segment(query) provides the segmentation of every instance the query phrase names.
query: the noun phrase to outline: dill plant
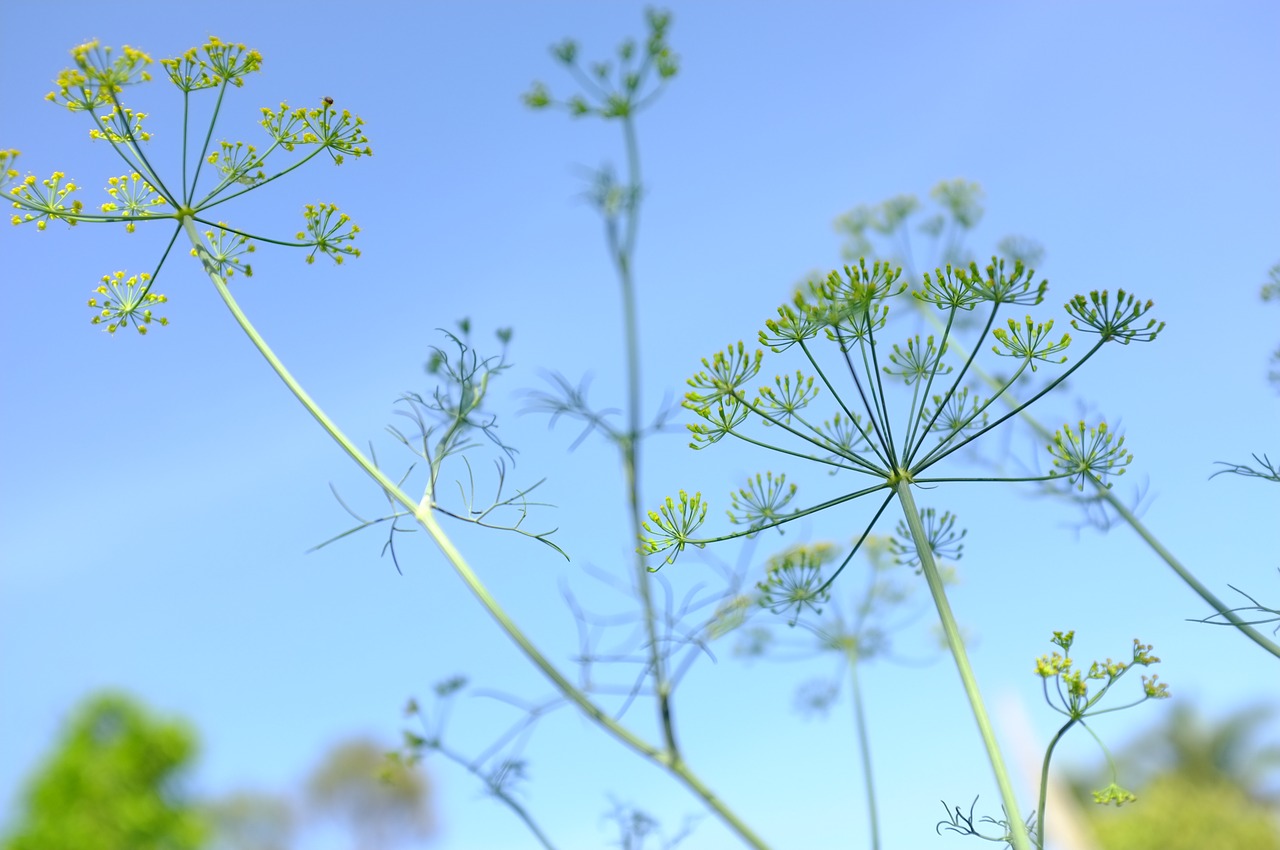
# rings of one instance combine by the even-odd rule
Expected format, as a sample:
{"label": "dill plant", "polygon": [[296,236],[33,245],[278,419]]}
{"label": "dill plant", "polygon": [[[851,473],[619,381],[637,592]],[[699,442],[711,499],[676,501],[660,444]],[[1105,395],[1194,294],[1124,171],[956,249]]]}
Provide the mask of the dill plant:
{"label": "dill plant", "polygon": [[[481,436],[503,448],[486,405],[491,379],[504,371],[509,330],[498,331],[504,354],[482,358],[470,341],[465,321],[450,339],[456,352],[437,348],[428,366],[443,386],[430,395],[410,394],[401,400],[414,427],[392,434],[427,465],[419,496],[408,493],[409,473],[394,479],[370,453],[362,452],[295,379],[235,299],[228,282],[236,275],[252,276],[252,256],[260,244],[301,250],[307,264],[324,255],[338,263],[361,256],[354,243],[361,229],[332,203],[311,200],[302,205],[302,223],[293,237],[254,234],[212,217],[211,211],[289,175],[323,154],[336,165],[372,154],[362,119],[323,97],[315,107],[261,107],[259,124],[268,137],[261,147],[245,140],[214,141],[216,128],[229,99],[262,64],[262,55],[246,46],[211,37],[205,44],[159,63],[164,75],[181,93],[182,123],[178,174],[163,173],[148,154],[147,114],[124,104],[130,88],[153,81],[154,60],[138,48],[113,49],[92,41],[72,49],[73,66],[62,72],[47,99],[89,122],[91,139],[108,143],[123,162],[125,174],[106,179],[106,200],[93,212],[75,195],[83,186],[59,170],[47,178],[23,177],[15,166],[18,150],[0,149],[0,187],[15,209],[11,223],[45,231],[49,222],[115,224],[131,232],[168,227],[160,258],[148,272],[106,272],[88,300],[91,322],[113,335],[131,327],[141,336],[171,323],[160,311],[170,300],[155,287],[173,257],[193,256],[243,333],[304,408],[376,485],[392,506],[392,514],[361,523],[348,533],[389,521],[392,535],[411,526],[424,530],[491,619],[558,692],[557,705],[574,706],[610,736],[675,777],[750,847],[766,845],[696,774],[676,747],[667,697],[660,706],[666,719],[663,740],[653,744],[624,724],[542,652],[507,613],[444,529],[441,517],[521,534],[559,550],[546,532],[530,532],[521,527],[530,507],[527,487],[508,497],[500,493],[487,505],[467,496],[461,509],[444,504],[438,485],[443,462],[463,456]],[[602,114],[625,120],[633,163],[638,163],[630,119],[654,90],[650,86],[674,76],[677,62],[664,41],[669,16],[649,13],[650,36],[641,50],[631,41],[622,48],[624,66],[617,89],[606,94]],[[604,174],[598,184],[625,290],[629,286],[639,182],[635,172],[631,190],[622,191]],[[638,443],[645,429],[639,424],[637,331],[633,303],[629,301],[633,406],[627,428],[616,436],[629,447],[624,457],[633,469],[638,465]],[[491,788],[501,788],[519,765],[509,761],[491,778]],[[202,107],[207,108],[208,129],[194,131]],[[650,576],[638,556],[635,569],[647,588]],[[437,692],[445,699],[461,685],[450,681]],[[633,486],[631,499],[639,528],[638,484]],[[594,108],[574,99],[572,109],[588,115]],[[515,511],[515,520],[503,523],[494,512]],[[595,70],[597,91],[608,75]],[[537,840],[551,845],[527,818]],[[671,687],[668,679],[658,674],[659,689]]]}
{"label": "dill plant", "polygon": [[[898,195],[874,205],[861,204],[836,220],[836,230],[845,238],[841,253],[849,260],[868,255],[902,268],[911,279],[918,278],[917,244],[931,245],[935,266],[944,264],[967,265],[972,262],[964,243],[967,234],[981,219],[984,211],[981,186],[967,180],[940,181],[929,193],[936,209],[929,214],[914,195]],[[1215,611],[1199,621],[1230,626],[1275,658],[1280,659],[1280,644],[1254,626],[1275,622],[1275,612],[1238,588],[1230,587],[1252,604],[1233,608],[1215,594],[1138,516],[1137,499],[1125,500],[1110,485],[1086,480],[1083,488],[1060,479],[1039,483],[1040,492],[1071,502],[1081,511],[1087,523],[1105,532],[1120,523],[1128,525],[1176,577]],[[1003,379],[974,359],[970,367],[974,379],[996,396],[1002,409],[1017,409],[1017,420],[1030,430],[1041,444],[1054,439],[1054,429],[1021,401],[1022,387],[1007,387]],[[1032,267],[1043,257],[1044,248],[1031,238],[1010,235],[998,242],[998,253]],[[1268,457],[1253,455],[1258,467],[1228,463],[1211,476],[1226,472],[1276,481],[1280,476]],[[940,313],[922,301],[909,301],[913,313],[938,334],[945,328]],[[1264,301],[1280,297],[1280,264],[1270,269],[1270,282],[1262,287],[1261,296]],[[987,452],[988,464],[1001,469],[1009,467],[1003,452]],[[971,356],[963,341],[953,335],[951,344],[960,359]],[[1040,463],[1022,463],[1023,468],[1039,468]],[[1245,619],[1247,611],[1262,614]]]}
{"label": "dill plant", "polygon": [[[869,519],[851,535],[858,541],[842,561],[830,569],[801,550],[772,564],[758,587],[760,605],[795,619],[807,611],[818,611],[830,598],[830,588],[891,505],[897,501],[908,532],[900,544],[917,561],[930,592],[999,787],[1013,845],[1020,850],[1030,846],[1018,803],[943,583],[937,555],[952,541],[953,526],[916,505],[916,488],[956,482],[1069,480],[1081,490],[1087,483],[1108,487],[1110,478],[1123,474],[1133,456],[1104,422],[1063,426],[1047,446],[1054,467],[1042,476],[973,479],[946,475],[944,461],[1055,389],[1109,343],[1151,342],[1164,326],[1147,315],[1153,305],[1123,291],[1076,295],[1064,305],[1075,331],[1097,337],[1078,360],[1041,385],[1024,403],[999,416],[989,409],[1024,374],[1066,364],[1070,334],[1054,335],[1052,320],[1037,321],[1029,315],[997,324],[1002,312],[1039,306],[1048,287],[1020,262],[993,258],[986,267],[939,267],[912,288],[889,263],[860,261],[809,285],[766,322],[758,337],[773,358],[790,353],[801,365],[778,367],[777,377],[760,379],[766,353],[739,342],[704,359],[682,404],[700,420],[689,426],[694,450],[705,449],[730,436],[765,450],[855,479],[841,496],[795,507],[798,488],[782,474],[759,473],[730,496],[729,520],[740,529],[716,536],[701,535],[709,506],[700,493],[681,492],[650,512],[641,551],[658,559],[655,569],[673,563],[685,549],[749,536],[870,497]],[[917,335],[891,344],[884,333],[891,307],[905,296],[938,311],[944,329],[938,337]],[[1012,374],[989,396],[970,384],[975,353],[989,344],[992,354],[1013,360]],[[946,358],[959,317],[971,311],[978,319],[967,358]],[[829,396],[825,411],[814,414],[815,403]]]}
{"label": "dill plant", "polygon": [[[915,506],[914,487],[960,481],[935,468],[1051,391],[1109,342],[1151,341],[1163,326],[1145,315],[1152,305],[1124,292],[1077,295],[1065,305],[1075,329],[1098,339],[1072,366],[1000,415],[1019,379],[1065,363],[1070,337],[1053,338],[1053,322],[998,314],[1040,304],[1046,289],[1020,259],[942,266],[910,286],[890,263],[860,261],[810,286],[781,308],[759,337],[771,355],[800,354],[801,367],[756,387],[766,354],[738,343],[704,361],[683,404],[702,420],[691,428],[696,449],[731,436],[867,483],[836,498],[796,509],[796,483],[770,470],[754,476],[730,495],[732,532],[718,537],[697,536],[709,507],[699,494],[680,493],[646,515],[641,509],[641,443],[665,425],[666,413],[645,424],[639,396],[640,353],[633,260],[643,191],[634,116],[656,98],[679,65],[665,42],[670,16],[650,11],[647,40],[623,42],[614,61],[581,67],[576,43],[567,40],[553,50],[584,92],[558,101],[539,83],[525,96],[526,104],[619,123],[628,163],[623,179],[607,168],[596,172],[588,195],[601,215],[623,302],[628,404],[620,427],[586,403],[585,390],[557,377],[553,391],[531,395],[532,408],[579,419],[618,446],[633,534],[643,542],[631,567],[639,619],[647,634],[644,685],[652,695],[661,740],[646,741],[545,656],[506,613],[447,534],[440,517],[515,532],[562,551],[545,533],[523,529],[531,487],[486,503],[471,496],[460,509],[442,503],[438,483],[445,460],[463,456],[481,435],[505,451],[486,407],[489,382],[505,370],[510,331],[499,331],[503,355],[481,358],[464,325],[450,339],[456,352],[437,349],[430,362],[445,388],[401,399],[414,429],[392,432],[428,469],[418,497],[355,446],[296,381],[237,304],[228,284],[235,274],[252,275],[251,259],[259,244],[299,249],[305,260],[357,258],[359,227],[333,204],[314,199],[302,205],[302,224],[293,237],[256,235],[213,217],[212,210],[286,176],[323,154],[336,164],[372,154],[361,119],[324,97],[316,107],[271,107],[260,110],[267,142],[213,141],[225,98],[261,67],[262,56],[245,46],[213,39],[160,65],[182,97],[181,172],[163,174],[147,155],[147,115],[124,105],[128,88],[151,80],[152,59],[128,46],[118,54],[94,41],[77,47],[48,100],[89,119],[91,138],[109,143],[124,163],[124,173],[106,178],[106,200],[92,213],[75,195],[82,187],[63,172],[23,178],[13,165],[18,151],[0,150],[0,184],[16,210],[11,222],[44,231],[50,221],[168,229],[163,253],[149,272],[105,272],[88,301],[92,322],[112,334],[131,327],[140,334],[169,325],[156,284],[171,256],[193,255],[247,338],[300,402],[390,501],[392,512],[351,530],[390,523],[389,545],[401,520],[426,532],[496,624],[557,690],[556,706],[572,705],[608,734],[675,777],[750,847],[766,844],[688,765],[676,738],[674,691],[686,666],[675,669],[671,616],[654,601],[657,565],[673,562],[684,548],[756,534],[867,496],[879,501],[851,551],[833,570],[829,550],[796,546],[774,555],[750,599],[794,622],[829,603],[832,583],[871,537],[872,528],[896,500],[904,518],[892,552],[924,575],[979,726],[1005,804],[1004,839],[1021,849],[1043,830],[1043,790],[1038,824],[1022,820],[947,598],[939,560],[959,544],[952,514]],[[1045,475],[985,480],[1056,482],[1106,491],[1133,458],[1103,421],[1060,428],[1047,442],[1053,469]],[[410,759],[435,751],[478,775],[546,847],[552,842],[509,790],[521,764],[510,758],[482,776],[478,762],[444,743],[442,722],[407,738]],[[1081,723],[1128,666],[1106,663],[1075,679],[1068,655],[1037,665],[1038,676],[1061,683],[1068,728]],[[908,301],[939,322],[937,337],[916,335],[885,348],[884,332],[890,306]],[[961,354],[960,331],[972,332],[971,352],[987,345],[1016,364],[1013,376],[981,391],[975,353]],[[855,667],[867,633],[856,630],[833,638]],[[730,607],[699,621],[699,638],[731,628]],[[617,804],[614,815],[637,835],[651,828],[646,816]],[[190,131],[199,97],[213,100],[207,132]],[[900,204],[874,228],[891,233],[912,210]],[[464,684],[454,679],[436,689],[445,707]],[[1133,664],[1153,663],[1149,648],[1137,643]],[[812,403],[832,399],[826,418],[808,413]],[[1162,686],[1144,681],[1145,698],[1164,697]],[[834,345],[830,361],[818,353],[820,337]],[[748,597],[731,589],[723,598],[731,606]],[[1093,698],[1086,694],[1089,680],[1106,682]],[[1055,632],[1055,644],[1069,653],[1071,639]],[[495,518],[504,509],[517,512],[513,523]],[[963,212],[962,193],[944,197]],[[747,425],[767,426],[763,437],[748,432]]]}

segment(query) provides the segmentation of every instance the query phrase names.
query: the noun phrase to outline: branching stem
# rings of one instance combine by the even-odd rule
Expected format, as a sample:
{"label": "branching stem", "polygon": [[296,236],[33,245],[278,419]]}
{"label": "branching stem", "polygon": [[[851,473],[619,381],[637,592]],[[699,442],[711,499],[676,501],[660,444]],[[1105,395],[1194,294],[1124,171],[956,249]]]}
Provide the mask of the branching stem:
{"label": "branching stem", "polygon": [[275,354],[234,299],[190,217],[183,217],[182,225],[215,288],[238,324],[271,367],[298,400],[352,460],[396,502],[409,511],[430,536],[458,575],[500,628],[517,646],[527,659],[545,675],[560,693],[609,734],[645,758],[672,773],[722,819],[728,827],[753,848],[766,848],[766,844],[757,836],[681,761],[668,751],[653,746],[616,721],[567,678],[544,656],[497,602],[440,525],[432,510],[421,506],[406,494],[358,449],[306,392]]}
{"label": "branching stem", "polygon": [[[627,391],[626,434],[617,442],[623,462],[631,539],[640,541],[643,531],[643,513],[640,488],[641,390],[639,331],[633,268],[642,187],[638,144],[632,112],[628,112],[621,117],[626,149],[627,169],[624,233],[619,235],[616,218],[606,211],[606,234],[610,255],[618,274],[622,300],[626,348]],[[657,633],[656,615],[652,597],[651,578],[644,556],[637,549],[633,565],[634,580],[642,607],[659,720],[667,752],[673,761],[679,760],[671,702],[672,690]]]}

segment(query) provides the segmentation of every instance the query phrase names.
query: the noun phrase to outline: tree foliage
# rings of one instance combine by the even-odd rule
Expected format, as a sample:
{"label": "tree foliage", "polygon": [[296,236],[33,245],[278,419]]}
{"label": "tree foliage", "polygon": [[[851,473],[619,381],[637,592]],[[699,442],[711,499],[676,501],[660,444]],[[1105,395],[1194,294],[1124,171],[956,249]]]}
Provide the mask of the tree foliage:
{"label": "tree foliage", "polygon": [[[1257,743],[1258,733],[1276,712],[1268,707],[1244,708],[1214,723],[1206,723],[1192,708],[1184,704],[1174,706],[1166,723],[1135,741],[1117,756],[1139,799],[1121,812],[1111,808],[1085,805],[1101,850],[1204,850],[1280,850],[1280,824],[1277,820],[1275,780],[1280,770],[1280,747]],[[1075,782],[1080,798],[1088,798],[1087,784]]]}
{"label": "tree foliage", "polygon": [[17,828],[4,840],[4,850],[54,850],[61,847],[83,850],[194,850],[206,844],[208,824],[180,787],[182,776],[197,752],[196,733],[182,721],[158,718],[130,697],[112,691],[90,697],[75,711],[52,754],[31,779],[23,797]]}

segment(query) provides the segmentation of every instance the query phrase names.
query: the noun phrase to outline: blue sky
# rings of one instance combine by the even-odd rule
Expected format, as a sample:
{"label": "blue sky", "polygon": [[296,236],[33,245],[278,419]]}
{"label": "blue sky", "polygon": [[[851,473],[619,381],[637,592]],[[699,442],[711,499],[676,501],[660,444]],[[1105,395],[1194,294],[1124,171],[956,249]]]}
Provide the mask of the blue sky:
{"label": "blue sky", "polygon": [[[1215,461],[1280,454],[1280,397],[1265,383],[1266,359],[1280,338],[1280,312],[1257,299],[1268,268],[1279,260],[1280,173],[1275,4],[836,4],[672,3],[680,76],[638,123],[647,191],[637,269],[649,412],[713,351],[754,334],[803,274],[841,262],[832,220],[852,207],[964,177],[984,186],[988,211],[969,243],[980,256],[1011,232],[1045,244],[1049,318],[1074,292],[1122,288],[1154,300],[1167,329],[1154,344],[1108,348],[1040,411],[1049,423],[1078,419],[1081,403],[1123,430],[1136,458],[1120,489],[1146,488],[1145,521],[1220,596],[1233,584],[1275,602],[1277,486],[1213,473]],[[171,327],[112,339],[89,325],[85,299],[104,272],[149,269],[162,246],[156,233],[60,226],[0,229],[12,313],[3,336],[3,487],[0,491],[0,805],[10,804],[72,705],[93,688],[122,686],[161,710],[191,717],[205,739],[195,786],[203,793],[294,785],[329,741],[355,732],[395,740],[404,702],[454,673],[532,701],[550,694],[422,538],[406,544],[399,576],[372,532],[309,555],[305,550],[350,526],[328,487],[373,514],[382,500],[287,393],[239,332],[194,263],[175,256],[162,276]],[[620,303],[593,211],[580,199],[582,170],[622,157],[618,128],[525,110],[518,97],[538,78],[563,95],[573,87],[546,47],[572,35],[589,59],[644,31],[640,4],[383,4],[360,14],[340,4],[62,4],[56,21],[39,4],[13,4],[0,34],[0,147],[20,149],[22,173],[63,170],[83,186],[86,204],[119,166],[78,117],[42,101],[73,46],[90,38],[170,57],[215,35],[260,50],[265,69],[228,97],[226,137],[255,141],[257,108],[329,97],[364,118],[375,156],[336,167],[318,161],[256,203],[226,206],[229,221],[290,236],[301,204],[332,200],[361,224],[363,257],[340,268],[263,246],[252,278],[233,281],[243,306],[307,388],[358,443],[373,439],[392,470],[402,468],[383,428],[401,391],[431,389],[422,366],[441,329],[468,315],[483,342],[495,328],[514,325],[513,368],[494,389],[506,439],[521,450],[515,474],[559,508],[531,519],[555,527],[574,563],[515,537],[458,530],[458,542],[497,595],[552,656],[569,664],[578,640],[560,586],[610,605],[581,567],[623,571],[629,546],[616,457],[594,439],[568,453],[576,430],[515,413],[542,370],[592,376],[599,405],[623,401]],[[953,605],[975,638],[974,665],[998,714],[1020,703],[1041,743],[1055,730],[1030,668],[1053,629],[1076,629],[1081,657],[1125,656],[1134,636],[1154,645],[1174,694],[1216,713],[1276,697],[1274,661],[1229,630],[1188,622],[1208,611],[1127,529],[1076,532],[1071,508],[1011,486],[955,484],[929,495],[969,528]],[[683,684],[677,708],[690,763],[776,847],[860,843],[865,821],[846,702],[824,722],[794,712],[794,687],[832,664],[742,663],[724,645]],[[888,846],[952,847],[961,841],[932,835],[938,800],[996,799],[953,669],[945,659],[925,668],[877,664],[864,672]],[[567,710],[546,719],[528,747],[527,803],[562,847],[601,846],[610,793],[677,825],[697,801]],[[649,443],[643,485],[648,505],[681,488],[716,494],[712,514],[769,459],[730,446],[693,454],[679,434]],[[526,833],[461,771],[434,764],[442,848],[530,847]],[[478,698],[457,713],[457,745],[479,751],[509,715]],[[180,100],[166,81],[138,93],[170,158]],[[849,539],[867,518],[858,513],[819,519],[783,539]],[[1096,724],[1116,744],[1154,722],[1167,706],[1150,704]],[[665,572],[678,589],[706,578],[706,566],[687,558]],[[725,833],[708,817],[684,847],[724,847]],[[903,640],[924,643],[930,618],[919,618]]]}

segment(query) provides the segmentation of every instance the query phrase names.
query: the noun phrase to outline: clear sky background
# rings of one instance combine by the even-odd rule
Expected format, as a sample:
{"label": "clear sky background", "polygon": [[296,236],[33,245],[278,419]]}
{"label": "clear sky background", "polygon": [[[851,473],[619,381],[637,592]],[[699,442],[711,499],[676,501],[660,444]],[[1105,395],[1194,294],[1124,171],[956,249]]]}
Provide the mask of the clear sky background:
{"label": "clear sky background", "polygon": [[[754,335],[803,274],[841,262],[833,220],[852,207],[962,177],[984,185],[988,211],[970,243],[980,257],[1011,232],[1043,242],[1051,296],[1038,314],[1065,323],[1059,306],[1077,291],[1124,288],[1152,300],[1168,328],[1154,344],[1108,348],[1040,411],[1049,423],[1077,419],[1082,404],[1122,430],[1137,458],[1119,489],[1145,488],[1144,518],[1167,546],[1225,599],[1232,584],[1277,602],[1277,485],[1213,473],[1214,462],[1280,454],[1280,398],[1265,381],[1266,359],[1280,339],[1280,307],[1260,304],[1257,291],[1280,254],[1279,8],[1273,3],[706,3],[672,3],[680,76],[638,124],[647,189],[637,269],[649,412],[717,348]],[[189,716],[204,737],[195,787],[203,794],[293,787],[331,740],[356,733],[396,740],[402,704],[451,674],[534,701],[550,694],[420,534],[405,542],[399,576],[372,531],[309,555],[306,549],[350,527],[328,486],[371,515],[386,504],[271,375],[188,257],[172,257],[157,288],[169,295],[170,328],[109,338],[91,325],[84,302],[104,272],[150,269],[163,243],[157,231],[57,225],[0,230],[6,280],[0,522],[0,806],[10,806],[74,703],[96,687],[124,687],[161,711]],[[375,156],[336,167],[317,160],[290,181],[223,209],[231,222],[290,237],[304,202],[334,201],[361,225],[364,257],[340,268],[263,245],[252,278],[232,282],[244,308],[314,396],[358,443],[373,439],[391,471],[408,463],[382,431],[401,391],[431,389],[422,366],[441,328],[470,315],[482,343],[500,326],[514,326],[513,369],[492,387],[505,438],[522,451],[514,474],[559,507],[529,520],[551,528],[574,562],[511,535],[458,533],[460,544],[497,595],[553,657],[569,665],[578,641],[560,586],[609,606],[582,567],[622,573],[630,546],[616,456],[596,439],[569,453],[576,429],[514,414],[543,369],[592,376],[601,407],[623,402],[620,304],[594,212],[581,199],[581,169],[622,159],[618,128],[525,110],[518,97],[537,78],[562,95],[574,89],[546,48],[573,35],[588,59],[609,55],[622,37],[644,35],[641,5],[632,3],[224,3],[10,3],[0,15],[0,147],[20,149],[22,173],[66,170],[90,206],[119,164],[79,117],[42,101],[74,45],[91,38],[171,57],[213,35],[260,50],[265,69],[227,97],[225,137],[263,143],[258,107],[331,98],[364,118]],[[1073,509],[1014,486],[954,484],[928,495],[931,504],[957,511],[969,532],[953,604],[974,638],[974,666],[1001,718],[1024,710],[1041,746],[1056,728],[1031,669],[1053,629],[1077,629],[1081,658],[1127,657],[1134,636],[1153,644],[1173,693],[1215,715],[1277,697],[1277,662],[1230,630],[1187,621],[1209,612],[1127,529],[1077,532]],[[689,762],[776,847],[861,846],[865,820],[846,699],[827,720],[804,720],[793,708],[796,685],[835,668],[831,661],[744,664],[724,644],[690,673],[676,704]],[[933,836],[939,801],[997,800],[950,661],[924,666],[873,665],[864,674],[888,847],[960,847],[962,838]],[[525,750],[531,777],[523,799],[563,848],[604,846],[609,795],[645,807],[674,829],[698,802],[567,709],[547,718]],[[694,454],[679,433],[648,444],[643,491],[650,506],[681,487],[711,495],[713,524],[746,475],[771,468],[818,487],[826,476],[724,445]],[[531,847],[520,825],[461,770],[432,762],[443,849]],[[513,715],[474,698],[460,705],[451,741],[476,753]],[[137,92],[158,134],[151,148],[173,154],[180,98],[166,81]],[[792,531],[782,540],[849,539],[869,516],[861,506]],[[1158,721],[1169,704],[1149,704],[1095,724],[1116,745]],[[679,590],[707,577],[707,566],[690,557],[663,572]],[[725,847],[726,832],[707,817],[684,847]],[[1097,751],[1084,736],[1068,744],[1066,760],[1092,764]],[[926,644],[929,615],[906,626],[904,647]],[[856,568],[837,589],[852,594],[862,583]],[[1009,450],[1027,459],[1032,441],[1012,438]],[[627,718],[650,729],[643,706]]]}

